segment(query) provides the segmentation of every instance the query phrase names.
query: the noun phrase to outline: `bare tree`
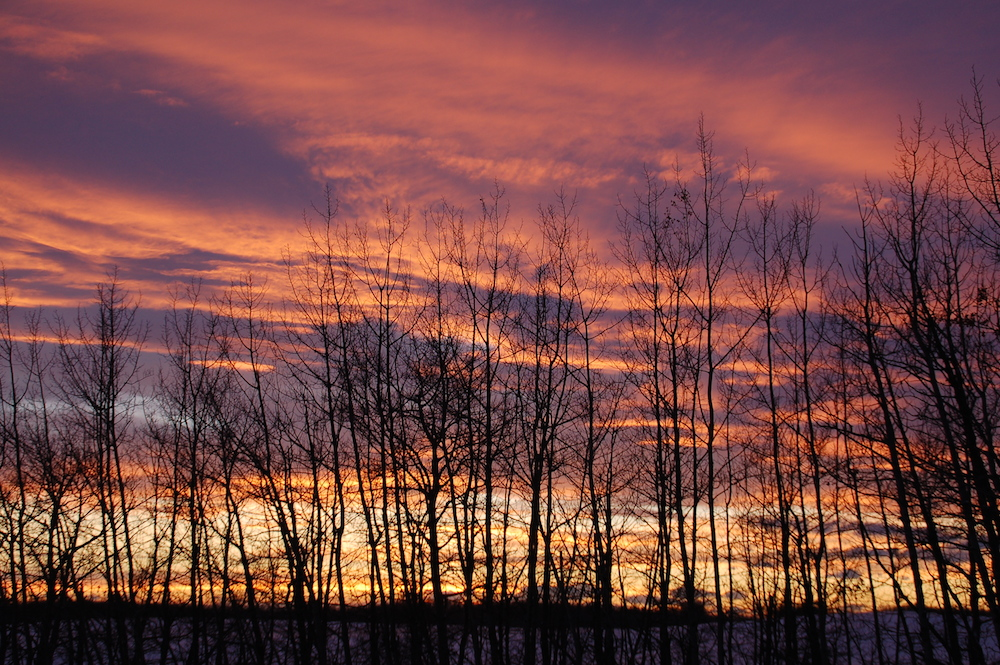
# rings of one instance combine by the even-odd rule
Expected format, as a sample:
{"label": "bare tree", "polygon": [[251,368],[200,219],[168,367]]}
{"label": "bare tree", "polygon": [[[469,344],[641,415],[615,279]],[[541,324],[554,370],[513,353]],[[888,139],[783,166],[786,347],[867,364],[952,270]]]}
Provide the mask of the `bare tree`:
{"label": "bare tree", "polygon": [[[92,311],[80,310],[71,330],[65,323],[59,323],[60,393],[72,410],[88,453],[96,463],[91,482],[100,511],[103,559],[101,572],[108,602],[135,604],[139,599],[142,560],[138,542],[136,478],[134,474],[135,432],[132,415],[139,396],[140,354],[147,335],[146,327],[138,320],[138,300],[132,299],[114,271],[109,274],[109,282],[98,284],[96,302]],[[128,622],[123,608],[117,614],[113,650],[109,647],[109,655],[115,652],[122,662],[127,662],[143,650],[142,621]]]}

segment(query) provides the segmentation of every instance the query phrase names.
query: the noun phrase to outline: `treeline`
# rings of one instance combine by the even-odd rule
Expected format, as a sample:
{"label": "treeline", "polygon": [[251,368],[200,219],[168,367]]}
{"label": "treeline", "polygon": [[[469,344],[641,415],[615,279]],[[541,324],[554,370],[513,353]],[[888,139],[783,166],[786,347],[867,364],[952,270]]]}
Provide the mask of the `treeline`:
{"label": "treeline", "polygon": [[1000,147],[978,82],[936,143],[920,120],[901,130],[897,166],[886,182],[868,182],[858,195],[860,220],[837,256],[815,246],[819,201],[811,196],[785,207],[757,183],[750,165],[721,170],[708,131],[699,130],[696,176],[668,181],[647,173],[643,189],[621,204],[612,263],[602,262],[565,196],[539,209],[534,229],[518,233],[499,187],[472,213],[442,202],[417,216],[390,207],[368,224],[342,220],[331,197],[305,219],[305,251],[286,255],[287,281],[266,286],[250,275],[221,294],[205,297],[197,284],[179,288],[160,332],[141,324],[138,301],[113,275],[72,321],[6,306],[0,309],[2,464],[0,475],[0,661],[15,663],[581,663],[992,663],[999,657],[1000,473],[995,444],[1000,417]]}

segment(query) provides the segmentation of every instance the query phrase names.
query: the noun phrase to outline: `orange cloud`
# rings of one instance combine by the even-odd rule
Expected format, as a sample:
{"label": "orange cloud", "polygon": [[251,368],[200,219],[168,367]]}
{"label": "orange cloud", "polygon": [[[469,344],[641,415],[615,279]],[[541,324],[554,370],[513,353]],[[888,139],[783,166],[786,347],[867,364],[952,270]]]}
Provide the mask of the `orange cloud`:
{"label": "orange cloud", "polygon": [[[808,61],[789,69],[786,52],[766,53],[716,66],[731,44],[708,45],[712,60],[672,56],[669,42],[651,45],[652,59],[593,49],[555,31],[541,41],[509,24],[490,22],[429,7],[394,22],[380,12],[339,5],[286,7],[262,2],[145,4],[105,0],[87,4],[73,20],[116,48],[158,58],[162,64],[151,74],[160,83],[217,107],[235,119],[281,127],[283,144],[300,158],[322,161],[322,147],[352,142],[361,155],[385,160],[396,149],[452,165],[474,160],[504,164],[506,160],[531,160],[535,154],[598,166],[656,149],[664,130],[675,133],[677,125],[691,127],[699,111],[706,111],[720,135],[744,140],[753,150],[817,169],[834,169],[844,174],[885,167],[893,136],[867,130],[871,122],[857,123],[858,114],[889,110],[889,100],[876,89],[833,79],[828,90],[800,96],[801,79],[809,76]],[[556,169],[547,177],[553,181],[567,177],[566,169]],[[863,110],[856,107],[859,95],[869,100]]]}
{"label": "orange cloud", "polygon": [[[197,276],[224,287],[249,270],[281,276],[280,247],[299,240],[294,226],[283,232],[276,219],[259,217],[253,210],[228,212],[190,208],[176,202],[114,190],[86,180],[33,172],[27,165],[0,162],[0,180],[6,184],[0,196],[0,217],[5,221],[2,232],[5,251],[0,256],[9,274],[28,273],[40,276],[39,282],[55,282],[76,287],[64,297],[28,286],[14,289],[14,305],[73,306],[81,292],[89,295],[94,284],[106,280],[107,271],[118,264],[128,287],[143,293],[144,303],[150,307],[165,304],[169,282],[186,282]],[[128,278],[150,264],[145,279]],[[193,252],[196,260],[185,262],[184,257]],[[152,290],[147,284],[157,274]]]}
{"label": "orange cloud", "polygon": [[[694,174],[693,135],[699,112],[716,132],[720,170],[731,177],[747,146],[773,190],[791,193],[811,187],[837,200],[824,210],[850,214],[849,191],[866,173],[881,174],[892,164],[897,91],[878,79],[858,76],[860,65],[879,49],[844,43],[835,54],[803,51],[800,42],[773,38],[750,50],[745,40],[726,37],[724,23],[712,39],[693,40],[682,23],[644,32],[641,43],[615,26],[578,29],[582,21],[560,21],[543,10],[511,13],[428,2],[397,6],[340,2],[297,4],[249,1],[138,3],[121,0],[41,0],[0,19],[0,39],[8,51],[53,65],[105,91],[119,86],[155,106],[222,118],[228,126],[251,126],[315,182],[332,181],[347,213],[366,217],[381,205],[383,196],[419,207],[442,196],[471,206],[499,178],[522,202],[526,216],[559,185],[580,193],[584,223],[606,233],[614,224],[615,194],[628,195],[644,163],[669,178],[676,154],[685,177]],[[12,237],[45,241],[98,267],[120,255],[136,261],[193,250],[246,258],[254,265],[275,267],[283,245],[296,242],[298,210],[266,211],[238,201],[199,201],[151,182],[142,187],[17,162],[4,165],[3,177],[15,177],[6,202]],[[209,262],[208,274],[224,279],[230,269],[222,260]],[[196,274],[197,268],[163,268],[164,276]],[[713,16],[675,13],[679,19],[711,23]],[[37,263],[56,272],[56,255]]]}

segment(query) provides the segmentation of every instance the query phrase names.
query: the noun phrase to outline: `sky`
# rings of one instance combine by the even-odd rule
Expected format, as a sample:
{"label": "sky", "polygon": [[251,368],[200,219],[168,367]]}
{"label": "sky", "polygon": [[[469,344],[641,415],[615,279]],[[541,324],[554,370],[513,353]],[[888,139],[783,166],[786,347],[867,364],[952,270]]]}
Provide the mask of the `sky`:
{"label": "sky", "polygon": [[629,2],[570,0],[495,2],[455,0],[392,2],[217,0],[141,2],[130,0],[8,0],[0,6],[0,253],[14,305],[69,308],[93,298],[94,287],[112,268],[147,308],[163,307],[172,287],[198,277],[210,288],[223,288],[246,271],[279,276],[283,250],[302,243],[303,215],[329,185],[345,219],[370,220],[386,202],[418,212],[442,197],[474,214],[480,198],[501,183],[516,219],[528,219],[561,188],[577,197],[579,215],[595,245],[605,246],[616,237],[616,205],[640,187],[645,169],[668,176],[673,165],[692,166],[699,117],[714,134],[720,166],[728,172],[748,153],[768,188],[786,202],[813,190],[821,201],[821,222],[831,238],[853,223],[856,187],[891,170],[900,117],[907,122],[920,108],[930,124],[941,124],[968,90],[974,67],[995,100],[1000,72],[1000,2],[927,0],[808,3],[787,0]]}

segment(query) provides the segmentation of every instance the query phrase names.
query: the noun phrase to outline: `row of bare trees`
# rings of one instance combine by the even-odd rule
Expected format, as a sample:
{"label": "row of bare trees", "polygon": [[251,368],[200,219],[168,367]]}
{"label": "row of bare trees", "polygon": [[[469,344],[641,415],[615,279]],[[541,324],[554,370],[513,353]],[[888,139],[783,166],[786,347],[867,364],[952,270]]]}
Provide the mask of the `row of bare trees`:
{"label": "row of bare trees", "polygon": [[332,196],[306,216],[303,251],[286,255],[286,283],[267,285],[250,275],[220,294],[203,294],[197,284],[179,288],[158,332],[144,324],[139,303],[114,274],[72,321],[6,305],[0,311],[0,538],[0,661],[16,663],[545,663],[802,663],[993,662],[1000,656],[998,464],[995,440],[1000,394],[1000,153],[979,80],[938,143],[920,121],[901,129],[897,167],[885,183],[868,182],[858,196],[860,223],[838,255],[817,248],[819,201],[812,195],[785,208],[756,181],[751,163],[721,164],[704,127],[697,134],[700,162],[689,180],[647,174],[643,187],[619,206],[619,236],[606,263],[586,234],[567,195],[541,207],[530,233],[515,229],[499,186],[472,214],[443,202],[416,216],[388,205],[377,221],[342,221]]}

